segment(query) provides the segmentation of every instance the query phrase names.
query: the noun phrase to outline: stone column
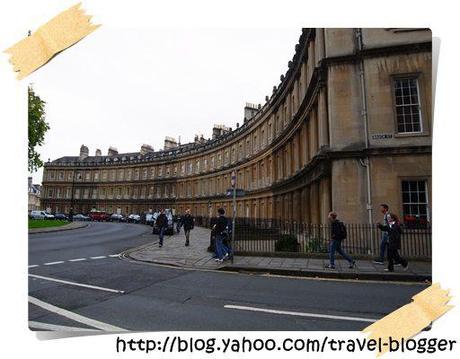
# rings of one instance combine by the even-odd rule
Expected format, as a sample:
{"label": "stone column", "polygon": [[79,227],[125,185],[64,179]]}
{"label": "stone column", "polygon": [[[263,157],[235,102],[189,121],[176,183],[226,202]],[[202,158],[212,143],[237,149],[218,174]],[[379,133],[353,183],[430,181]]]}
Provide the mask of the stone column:
{"label": "stone column", "polygon": [[328,213],[332,210],[331,205],[331,181],[329,177],[327,178],[323,178],[320,183],[320,199],[321,215],[320,217],[321,223],[327,223]]}
{"label": "stone column", "polygon": [[299,223],[300,222],[302,206],[300,198],[301,194],[301,190],[297,190],[294,192],[293,205],[293,220]]}
{"label": "stone column", "polygon": [[318,67],[318,63],[325,57],[324,28],[317,28],[315,29],[316,33],[315,39],[316,51],[316,64]]}
{"label": "stone column", "polygon": [[305,189],[305,222],[308,223],[312,223],[311,214],[311,210],[310,191],[310,186],[307,186]]}
{"label": "stone column", "polygon": [[318,182],[315,182],[310,185],[310,216],[311,223],[316,224],[320,222],[319,201],[319,188]]}
{"label": "stone column", "polygon": [[328,118],[327,104],[326,91],[326,87],[322,86],[319,91],[318,98],[318,127],[319,125],[318,132],[318,142],[319,148],[329,144]]}
{"label": "stone column", "polygon": [[304,144],[302,144],[302,126],[301,129],[297,132],[296,136],[297,140],[297,154],[296,152],[298,168],[296,169],[300,170],[303,166],[302,155],[302,148]]}
{"label": "stone column", "polygon": [[303,130],[303,139],[302,137],[303,145],[303,149],[304,165],[306,165],[309,161],[310,160],[309,153],[309,133],[308,119],[305,119],[302,126]]}
{"label": "stone column", "polygon": [[318,148],[317,143],[318,145],[317,128],[317,112],[315,107],[313,107],[310,113],[310,116],[308,124],[308,128],[309,150],[309,158],[310,160],[314,157],[316,153]]}
{"label": "stone column", "polygon": [[267,199],[267,218],[269,219],[273,219],[275,217],[274,214],[273,205],[274,207],[274,197],[272,196]]}

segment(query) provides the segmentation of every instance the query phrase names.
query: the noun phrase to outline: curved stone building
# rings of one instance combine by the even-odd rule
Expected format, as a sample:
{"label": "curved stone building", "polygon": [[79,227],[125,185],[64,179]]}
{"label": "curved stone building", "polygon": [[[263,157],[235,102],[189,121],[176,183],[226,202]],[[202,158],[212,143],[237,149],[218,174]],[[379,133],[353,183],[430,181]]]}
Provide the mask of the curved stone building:
{"label": "curved stone building", "polygon": [[45,164],[41,207],[55,212],[88,212],[94,208],[108,212],[141,213],[161,207],[170,208],[181,213],[189,206],[195,215],[214,216],[218,207],[223,207],[232,214],[231,198],[225,196],[230,184],[232,170],[237,174],[237,187],[244,189],[246,195],[237,199],[237,213],[239,217],[283,219],[309,223],[325,223],[330,209],[337,211],[342,219],[350,223],[366,223],[379,220],[378,205],[384,202],[407,220],[430,220],[431,185],[432,101],[432,81],[431,32],[427,29],[334,29],[303,29],[287,71],[261,106],[246,105],[244,124],[234,129],[217,125],[209,141],[198,135],[193,143],[178,145],[173,138],[166,138],[164,150],[156,151],[144,144],[139,152],[119,153],[112,147],[105,156],[98,149],[95,156],[90,156],[88,149],[83,145],[79,156],[60,158]]}

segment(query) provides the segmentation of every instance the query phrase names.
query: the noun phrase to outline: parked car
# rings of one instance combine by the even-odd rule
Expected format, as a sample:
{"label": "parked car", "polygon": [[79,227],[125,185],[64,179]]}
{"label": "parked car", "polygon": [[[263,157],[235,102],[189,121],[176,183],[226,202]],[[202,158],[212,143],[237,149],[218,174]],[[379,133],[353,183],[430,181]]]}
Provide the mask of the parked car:
{"label": "parked car", "polygon": [[53,219],[55,218],[54,215],[50,214],[45,211],[32,210],[29,216],[29,218],[34,219]]}
{"label": "parked car", "polygon": [[115,213],[110,216],[110,221],[113,222],[125,222],[126,220],[124,216],[120,214]]}
{"label": "parked car", "polygon": [[89,216],[92,221],[107,221],[111,218],[110,217],[106,212],[98,211],[93,211],[89,213]]}
{"label": "parked car", "polygon": [[143,223],[149,225],[153,225],[154,221],[154,218],[152,213],[147,213],[144,215],[143,222]]}
{"label": "parked car", "polygon": [[136,214],[131,214],[127,217],[127,221],[131,223],[140,223],[141,220],[141,216]]}
{"label": "parked car", "polygon": [[73,220],[76,221],[89,221],[90,219],[91,218],[82,214],[77,214],[73,216]]}
{"label": "parked car", "polygon": [[62,213],[56,213],[54,216],[55,219],[58,220],[69,220],[69,218],[67,217],[68,216]]}
{"label": "parked car", "polygon": [[[167,218],[167,227],[164,233],[168,235],[173,235],[174,233],[174,229],[173,216],[171,210],[167,209],[166,208],[165,213],[165,214]],[[158,211],[151,216],[154,218],[153,229],[153,233],[157,234],[159,233],[159,229],[156,225],[156,220],[159,215]]]}

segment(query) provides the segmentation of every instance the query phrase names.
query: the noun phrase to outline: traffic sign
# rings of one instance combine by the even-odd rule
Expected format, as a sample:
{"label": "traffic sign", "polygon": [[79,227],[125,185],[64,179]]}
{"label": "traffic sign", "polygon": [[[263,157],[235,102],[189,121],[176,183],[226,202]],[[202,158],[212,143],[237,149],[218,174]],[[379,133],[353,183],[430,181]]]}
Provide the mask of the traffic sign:
{"label": "traffic sign", "polygon": [[236,172],[234,171],[232,171],[231,178],[231,184],[232,188],[235,188],[236,184]]}
{"label": "traffic sign", "polygon": [[235,190],[236,194],[235,192],[236,197],[241,197],[245,196],[245,191],[242,189],[237,189],[239,188],[233,189],[235,188],[229,188],[228,190],[227,188],[226,195],[228,197],[232,197]]}

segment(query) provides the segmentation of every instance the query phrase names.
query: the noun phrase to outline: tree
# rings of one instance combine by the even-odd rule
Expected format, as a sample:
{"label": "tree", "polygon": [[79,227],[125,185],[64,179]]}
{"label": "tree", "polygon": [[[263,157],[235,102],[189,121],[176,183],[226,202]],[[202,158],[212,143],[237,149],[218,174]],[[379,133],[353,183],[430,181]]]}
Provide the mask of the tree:
{"label": "tree", "polygon": [[37,169],[43,166],[43,162],[40,158],[40,154],[34,149],[38,146],[41,146],[44,142],[45,133],[50,129],[49,125],[45,120],[45,102],[37,95],[35,93],[31,85],[28,88],[28,169],[30,173],[39,170]]}

